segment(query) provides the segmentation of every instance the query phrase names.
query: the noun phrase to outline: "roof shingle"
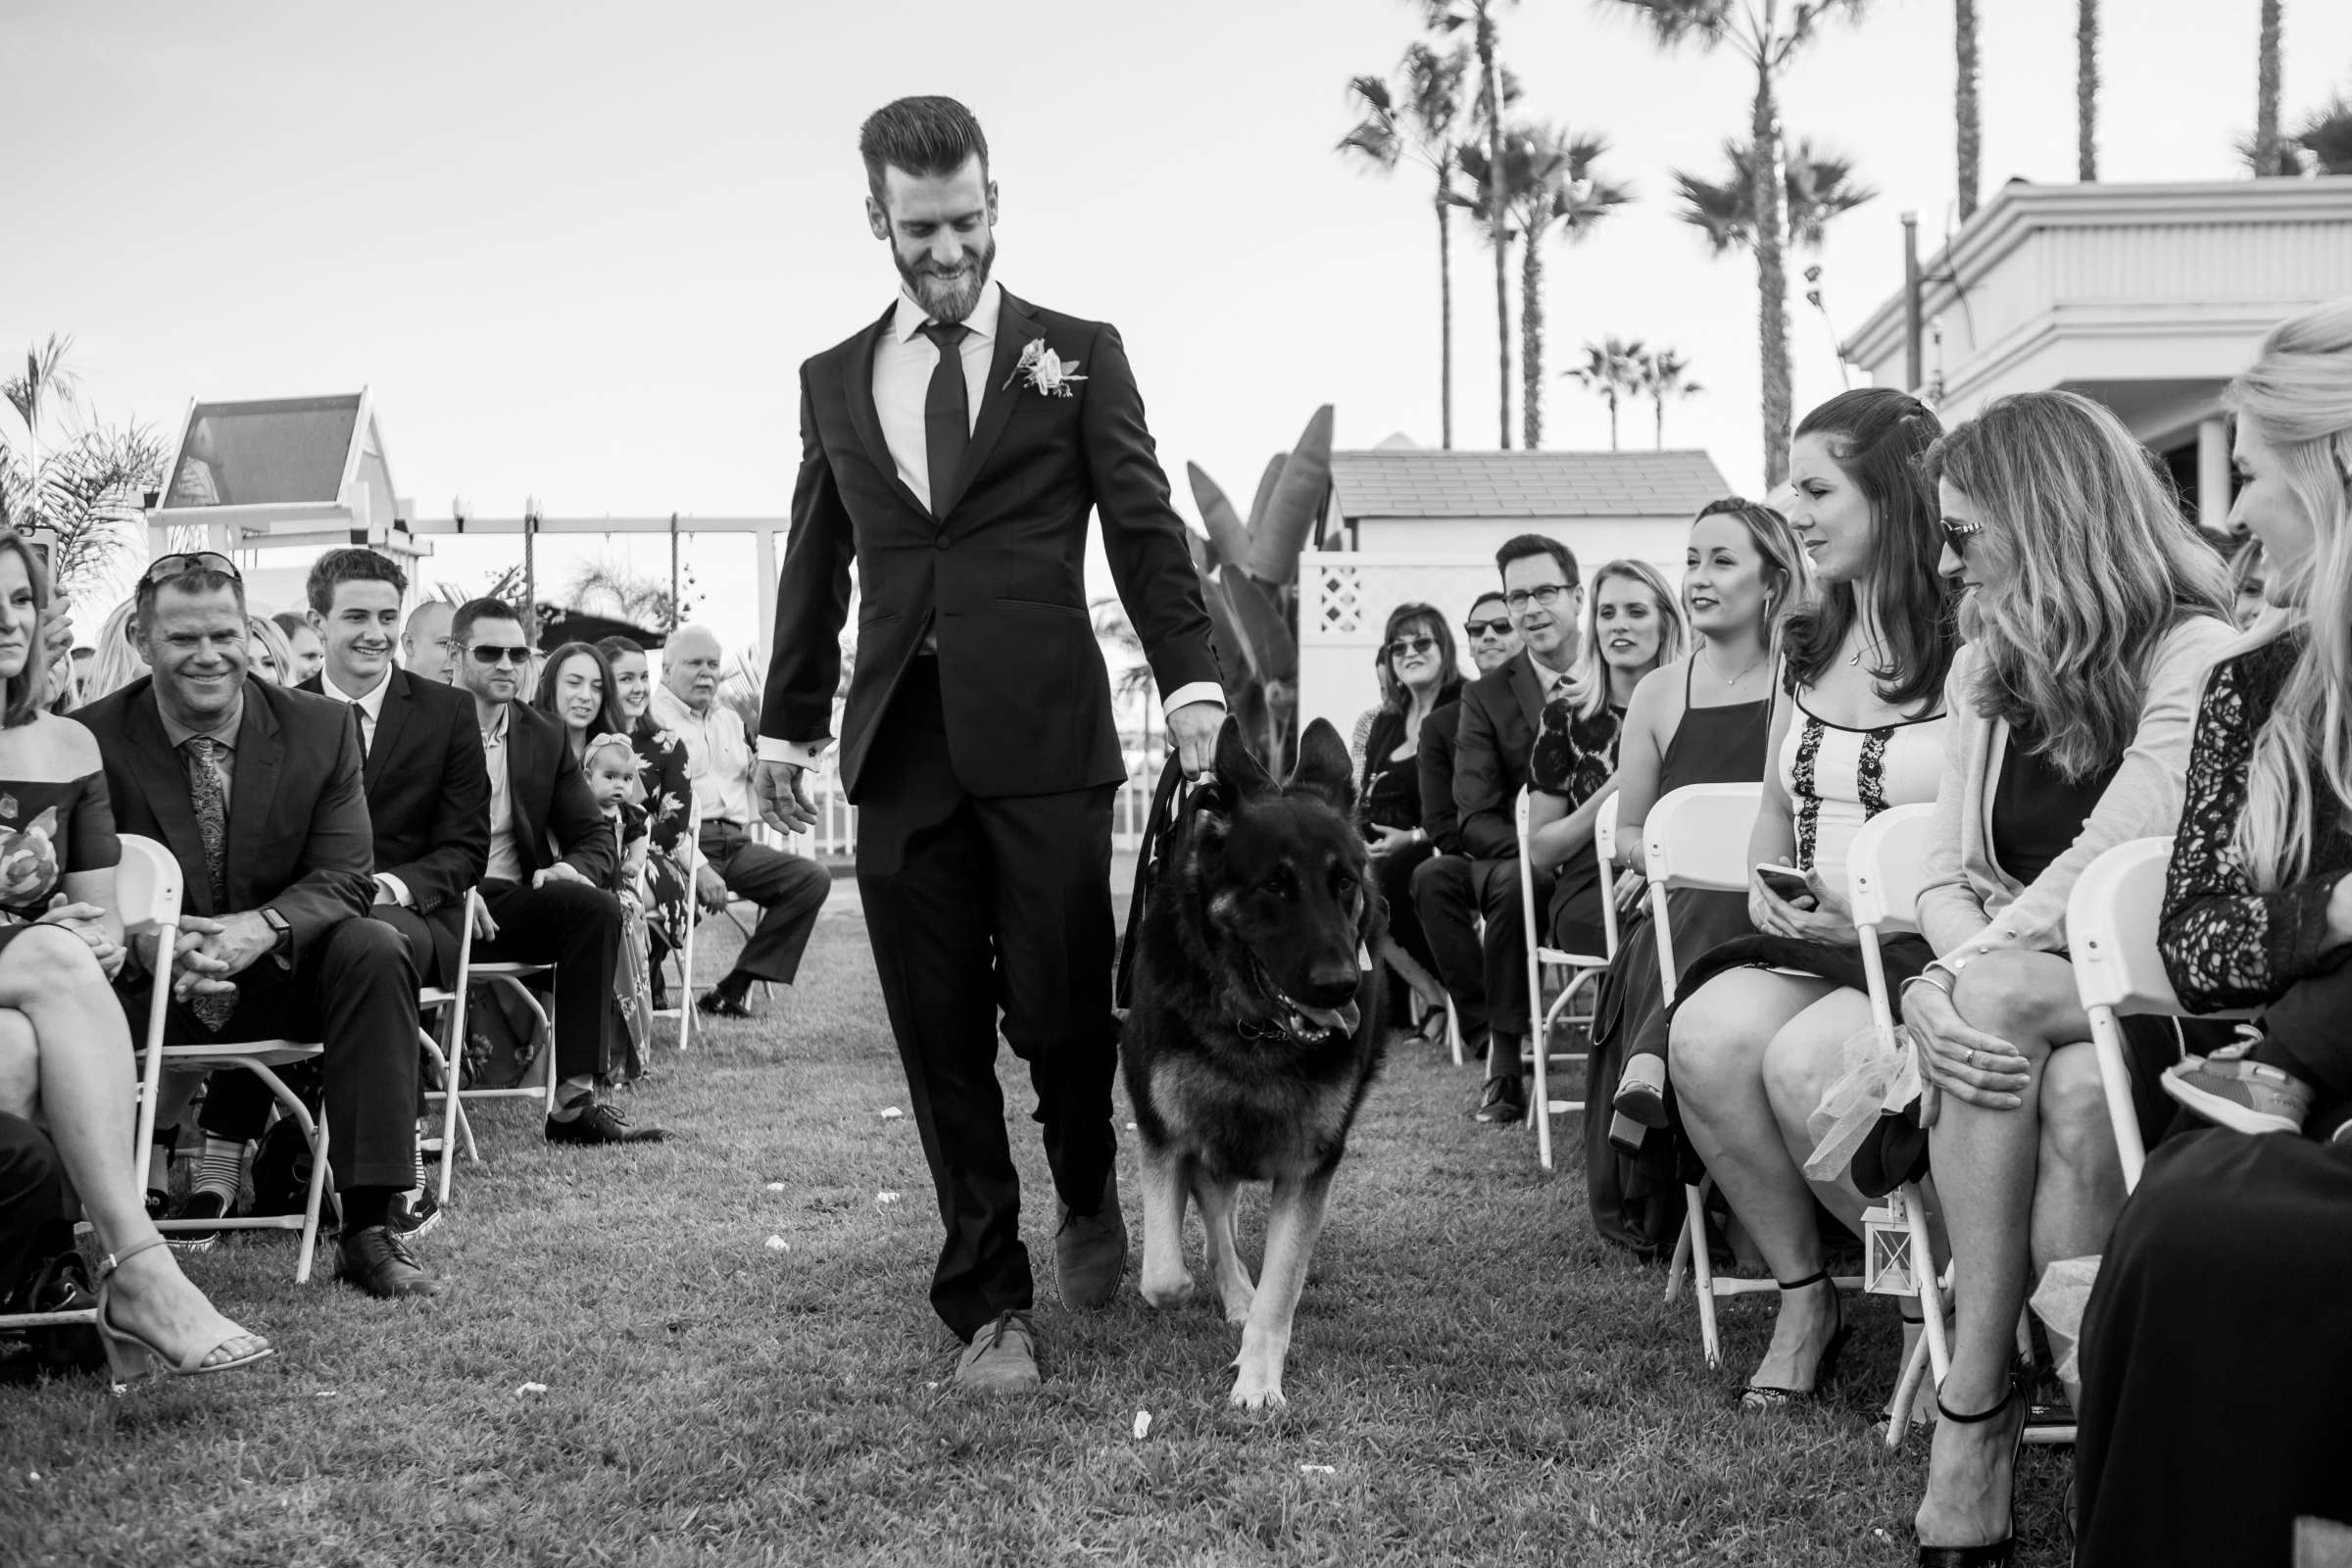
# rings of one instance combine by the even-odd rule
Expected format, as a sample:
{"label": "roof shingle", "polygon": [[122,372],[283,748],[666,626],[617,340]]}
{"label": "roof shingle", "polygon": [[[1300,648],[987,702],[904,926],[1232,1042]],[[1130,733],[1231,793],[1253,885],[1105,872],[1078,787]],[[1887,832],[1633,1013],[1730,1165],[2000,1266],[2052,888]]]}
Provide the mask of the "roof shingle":
{"label": "roof shingle", "polygon": [[1345,518],[1387,517],[1465,518],[1690,515],[1730,489],[1704,451],[1589,452],[1465,452],[1387,450],[1333,453],[1332,473],[1339,510]]}

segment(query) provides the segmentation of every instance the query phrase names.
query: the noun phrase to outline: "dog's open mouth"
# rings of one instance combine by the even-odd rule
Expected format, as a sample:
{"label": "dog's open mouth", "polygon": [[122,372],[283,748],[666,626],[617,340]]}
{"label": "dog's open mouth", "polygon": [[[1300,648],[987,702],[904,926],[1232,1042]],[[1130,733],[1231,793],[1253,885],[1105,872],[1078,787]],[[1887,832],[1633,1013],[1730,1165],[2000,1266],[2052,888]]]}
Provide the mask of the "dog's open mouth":
{"label": "dog's open mouth", "polygon": [[1361,1009],[1353,999],[1338,1008],[1318,1007],[1297,1001],[1281,988],[1261,962],[1251,956],[1251,965],[1264,998],[1273,1009],[1278,1026],[1293,1039],[1317,1040],[1340,1034],[1352,1036],[1360,1020]]}

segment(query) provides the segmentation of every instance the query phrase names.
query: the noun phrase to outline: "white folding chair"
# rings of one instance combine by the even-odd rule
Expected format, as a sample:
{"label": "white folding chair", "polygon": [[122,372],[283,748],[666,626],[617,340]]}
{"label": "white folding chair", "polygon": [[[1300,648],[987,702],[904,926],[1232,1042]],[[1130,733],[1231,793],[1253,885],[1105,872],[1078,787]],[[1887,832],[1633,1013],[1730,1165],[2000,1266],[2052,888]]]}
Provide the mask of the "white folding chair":
{"label": "white folding chair", "polygon": [[[559,1075],[553,1013],[529,986],[530,980],[556,973],[554,963],[485,962],[472,958],[473,935],[483,905],[478,890],[467,890],[457,978],[452,988],[429,988],[419,994],[420,1008],[441,1013],[445,1032],[437,1047],[425,1037],[442,1069],[444,1089],[427,1092],[426,1099],[443,1101],[443,1128],[438,1196],[446,1203],[457,1143],[462,1136],[468,1161],[479,1163],[480,1157],[471,1125],[463,1108],[464,1102],[516,1099],[539,1101],[546,1114],[554,1111]],[[486,982],[520,1001],[544,1044],[541,1050],[541,1082],[503,1088],[464,1088],[467,1015],[475,982]]]}
{"label": "white folding chair", "polygon": [[183,887],[179,863],[165,846],[137,835],[122,835],[122,859],[117,872],[117,895],[126,932],[155,936],[157,969],[146,1028],[140,1050],[141,1087],[134,1151],[142,1152],[152,1146],[162,1072],[166,1062],[201,1069],[235,1068],[255,1074],[270,1089],[285,1115],[293,1119],[309,1144],[312,1171],[302,1214],[157,1221],[164,1233],[280,1229],[300,1232],[295,1282],[306,1283],[312,1272],[328,1172],[328,1132],[273,1069],[323,1055],[323,1046],[282,1040],[175,1046],[165,1045],[171,986],[170,960],[179,931]]}
{"label": "white folding chair", "polygon": [[[1555,1057],[1549,1047],[1553,1025],[1577,993],[1598,982],[1616,954],[1613,871],[1606,855],[1613,852],[1616,797],[1613,791],[1600,805],[1594,830],[1595,852],[1600,858],[1605,955],[1573,955],[1545,945],[1535,895],[1531,855],[1530,793],[1523,787],[1515,803],[1519,881],[1526,945],[1528,997],[1531,1019],[1542,1014],[1527,1046],[1534,1069],[1535,1125],[1540,1162],[1546,1169],[1553,1168],[1550,1117],[1586,1109],[1582,1100],[1551,1101],[1548,1089],[1548,1067]],[[1567,971],[1556,998],[1547,1008],[1543,1006],[1542,975],[1546,968]],[[1564,1064],[1584,1064],[1590,1053],[1561,1053],[1555,1058]],[[1604,822],[1609,849],[1602,850]]]}
{"label": "white folding chair", "polygon": [[700,861],[699,838],[702,816],[700,801],[689,784],[689,815],[683,843],[687,851],[680,862],[685,879],[682,943],[676,951],[680,975],[675,1006],[656,1009],[654,1017],[665,1020],[674,1013],[678,1025],[677,1049],[682,1054],[689,1050],[694,1011],[693,965],[696,930],[701,920],[694,882],[695,870]]}

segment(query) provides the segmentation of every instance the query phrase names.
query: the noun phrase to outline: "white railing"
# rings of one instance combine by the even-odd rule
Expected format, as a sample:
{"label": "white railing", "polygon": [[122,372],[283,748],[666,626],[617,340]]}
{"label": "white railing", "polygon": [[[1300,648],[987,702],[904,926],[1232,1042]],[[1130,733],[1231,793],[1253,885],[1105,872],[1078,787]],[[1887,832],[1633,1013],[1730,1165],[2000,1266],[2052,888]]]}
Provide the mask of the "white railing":
{"label": "white railing", "polygon": [[[820,858],[849,859],[855,850],[857,809],[840,791],[838,781],[828,776],[811,780],[811,799],[818,818],[811,832],[793,836],[787,845],[793,852]],[[1128,852],[1140,848],[1158,775],[1157,769],[1132,776],[1120,788],[1113,802],[1112,844],[1114,852]]]}

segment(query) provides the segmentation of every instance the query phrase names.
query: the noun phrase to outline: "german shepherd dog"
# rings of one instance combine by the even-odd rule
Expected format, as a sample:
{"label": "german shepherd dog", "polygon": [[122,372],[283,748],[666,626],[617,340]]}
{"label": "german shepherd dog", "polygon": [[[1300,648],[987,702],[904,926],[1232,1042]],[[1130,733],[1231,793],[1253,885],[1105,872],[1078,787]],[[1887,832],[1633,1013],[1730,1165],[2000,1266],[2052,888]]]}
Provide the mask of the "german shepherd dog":
{"label": "german shepherd dog", "polygon": [[[1153,1307],[1176,1307],[1195,1291],[1181,1249],[1188,1198],[1201,1210],[1209,1268],[1228,1322],[1245,1325],[1231,1402],[1250,1409],[1286,1403],[1281,1379],[1295,1313],[1349,1128],[1383,1058],[1377,972],[1368,956],[1385,935],[1385,906],[1367,871],[1367,846],[1350,818],[1353,793],[1349,757],[1332,726],[1319,718],[1306,729],[1293,778],[1279,786],[1227,719],[1218,741],[1211,782],[1188,801],[1146,907],[1121,1055],[1141,1142],[1144,1196],[1143,1296]],[[1272,1183],[1262,1278],[1255,1287],[1236,1249],[1237,1189],[1245,1180]]]}

